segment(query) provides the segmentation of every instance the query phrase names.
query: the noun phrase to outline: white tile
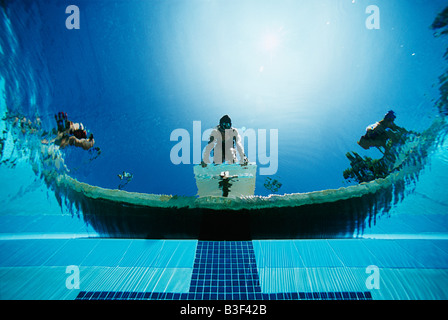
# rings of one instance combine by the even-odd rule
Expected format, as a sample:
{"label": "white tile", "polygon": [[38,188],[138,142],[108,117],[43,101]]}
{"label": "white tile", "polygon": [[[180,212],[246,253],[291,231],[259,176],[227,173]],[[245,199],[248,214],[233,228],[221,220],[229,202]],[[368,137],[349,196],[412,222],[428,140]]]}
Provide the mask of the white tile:
{"label": "white tile", "polygon": [[366,267],[370,265],[375,265],[380,262],[378,258],[374,256],[370,250],[363,244],[362,240],[356,239],[343,240],[336,239],[338,240],[328,240],[329,245],[330,245],[342,263],[347,267]]}
{"label": "white tile", "polygon": [[293,268],[304,267],[304,264],[300,255],[292,241],[288,240],[262,240],[258,241],[254,241],[254,251],[256,259],[257,265],[260,268],[266,267],[273,268]]}
{"label": "white tile", "polygon": [[343,263],[342,262],[331,247],[326,240],[293,240],[292,242],[296,248],[303,262],[305,267],[342,267]]}
{"label": "white tile", "polygon": [[426,268],[448,268],[448,253],[442,250],[435,246],[431,240],[395,240],[397,244],[401,247],[412,256],[421,264]]}

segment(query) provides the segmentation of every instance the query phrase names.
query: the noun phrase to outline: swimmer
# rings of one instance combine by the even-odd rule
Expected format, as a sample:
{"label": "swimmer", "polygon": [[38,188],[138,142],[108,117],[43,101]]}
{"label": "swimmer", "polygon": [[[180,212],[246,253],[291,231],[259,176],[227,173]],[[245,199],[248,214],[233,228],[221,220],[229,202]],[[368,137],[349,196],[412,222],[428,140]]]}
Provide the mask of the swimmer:
{"label": "swimmer", "polygon": [[116,175],[121,179],[119,180],[125,180],[125,182],[121,183],[120,184],[118,187],[120,191],[124,186],[125,186],[132,180],[133,176],[133,174],[124,171],[122,172],[124,173]]}
{"label": "swimmer", "polygon": [[[363,148],[367,150],[372,147],[376,147],[379,151],[383,153],[389,149],[388,142],[390,139],[393,143],[399,140],[401,135],[408,131],[398,126],[394,122],[396,116],[394,111],[390,110],[384,117],[382,120],[371,125],[366,128],[366,132],[357,143]],[[384,152],[379,148],[384,147]]]}
{"label": "swimmer", "polygon": [[240,157],[240,165],[247,165],[249,161],[246,156],[241,141],[241,137],[236,128],[233,128],[230,116],[226,115],[221,118],[218,126],[214,128],[210,135],[209,141],[205,149],[204,155],[204,159],[201,164],[205,168],[210,162],[210,154],[213,149],[214,155],[214,164],[221,164],[225,162],[232,164],[238,161],[236,156],[237,150]]}
{"label": "swimmer", "polygon": [[[21,120],[19,120],[19,116],[16,116],[14,121],[12,124],[13,127],[20,127],[22,134],[30,133],[32,134],[38,132],[41,128],[41,121],[39,117],[35,117],[37,118],[32,122],[29,118],[28,120],[24,115]],[[20,126],[19,125],[20,122]]]}
{"label": "swimmer", "polygon": [[57,136],[54,141],[54,143],[62,148],[64,148],[69,145],[83,148],[84,150],[88,150],[93,147],[95,142],[92,134],[91,133],[87,139],[87,132],[84,127],[82,123],[75,123],[69,120],[68,119],[67,114],[63,112],[59,112],[55,117],[57,124],[58,129]]}
{"label": "swimmer", "polygon": [[228,180],[226,179],[230,180],[234,178],[236,178],[239,176],[235,175],[231,176],[229,175],[229,171],[224,171],[226,172],[221,172],[220,174],[220,178],[224,180]]}
{"label": "swimmer", "polygon": [[273,179],[269,177],[265,179],[264,186],[266,189],[271,191],[275,193],[280,189],[282,185],[279,181],[275,179],[273,181]]}
{"label": "swimmer", "polygon": [[131,179],[132,181],[133,176],[132,174],[124,171],[122,172],[124,173],[116,175],[121,179],[119,180],[121,180],[125,179],[130,181]]}
{"label": "swimmer", "polygon": [[231,181],[235,178],[239,178],[238,177],[237,175],[230,176],[229,171],[224,171],[220,173],[219,178],[220,180],[218,184],[219,189],[221,189],[223,193],[222,192],[223,197],[228,197],[231,190],[230,189],[232,185]]}

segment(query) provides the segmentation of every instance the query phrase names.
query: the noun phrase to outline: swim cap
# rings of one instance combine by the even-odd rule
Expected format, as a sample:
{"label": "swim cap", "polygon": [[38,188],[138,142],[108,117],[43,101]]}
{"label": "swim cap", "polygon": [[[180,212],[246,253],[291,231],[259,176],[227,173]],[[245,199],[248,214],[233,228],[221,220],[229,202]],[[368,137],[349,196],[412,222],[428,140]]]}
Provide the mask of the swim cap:
{"label": "swim cap", "polygon": [[219,125],[223,128],[226,129],[230,129],[232,124],[231,121],[230,117],[228,115],[224,115],[220,120],[220,121]]}
{"label": "swim cap", "polygon": [[384,116],[384,119],[393,121],[396,117],[395,112],[391,110]]}

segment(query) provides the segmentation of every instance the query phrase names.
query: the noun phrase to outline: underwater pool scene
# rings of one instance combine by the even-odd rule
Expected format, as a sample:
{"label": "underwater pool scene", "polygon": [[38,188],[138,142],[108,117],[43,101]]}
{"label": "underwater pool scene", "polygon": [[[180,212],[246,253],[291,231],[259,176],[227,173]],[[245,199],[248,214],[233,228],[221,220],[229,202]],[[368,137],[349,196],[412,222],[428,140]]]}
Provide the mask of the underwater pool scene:
{"label": "underwater pool scene", "polygon": [[[448,3],[444,0],[309,0],[231,0],[72,0],[0,0],[0,178],[0,300],[121,300],[182,301],[180,307],[169,311],[179,315],[269,314],[262,302],[274,300],[446,300],[448,296]],[[194,308],[188,301],[255,301],[250,310]]]}

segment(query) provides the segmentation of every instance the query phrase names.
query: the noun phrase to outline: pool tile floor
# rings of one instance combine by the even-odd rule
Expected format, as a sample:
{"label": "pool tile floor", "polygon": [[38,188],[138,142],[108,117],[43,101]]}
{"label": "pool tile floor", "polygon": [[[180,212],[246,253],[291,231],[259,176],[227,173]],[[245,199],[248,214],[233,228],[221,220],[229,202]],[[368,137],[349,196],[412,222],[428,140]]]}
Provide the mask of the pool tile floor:
{"label": "pool tile floor", "polygon": [[[0,240],[0,299],[36,299],[53,300],[76,299],[141,299],[242,300],[261,299],[265,300],[314,299],[448,299],[448,240],[399,239],[289,240],[264,240],[222,242],[187,240],[87,239],[19,239]],[[74,266],[79,270],[79,289],[67,284],[73,275],[67,267]],[[370,266],[376,269],[378,278],[374,278]],[[377,284],[371,287],[372,279]]]}

